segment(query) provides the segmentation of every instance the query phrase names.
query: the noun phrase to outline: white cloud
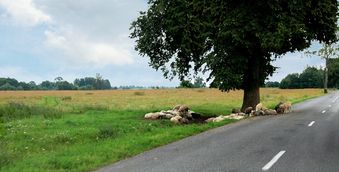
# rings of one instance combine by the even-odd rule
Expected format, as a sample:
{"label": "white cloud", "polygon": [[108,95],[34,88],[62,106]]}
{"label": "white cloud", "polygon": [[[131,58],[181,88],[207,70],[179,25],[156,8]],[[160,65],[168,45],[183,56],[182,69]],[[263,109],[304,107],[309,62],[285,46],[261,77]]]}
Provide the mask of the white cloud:
{"label": "white cloud", "polygon": [[17,79],[19,81],[23,81],[27,82],[32,81],[39,81],[39,82],[43,80],[42,77],[39,76],[31,73],[20,67],[16,66],[1,66],[0,69],[0,76],[3,77],[8,77]]}
{"label": "white cloud", "polygon": [[29,26],[34,26],[38,24],[45,23],[49,23],[52,21],[51,17],[47,14],[45,13],[36,6],[32,0],[0,0],[0,6],[4,8],[7,12],[7,14],[3,14],[1,18],[9,18],[14,20],[14,22],[20,25]]}
{"label": "white cloud", "polygon": [[[103,0],[99,1],[85,0],[80,1],[68,0],[57,1],[49,0],[0,0],[0,7],[5,8],[5,13],[1,14],[1,18],[8,20],[10,23],[14,23],[24,27],[29,27],[46,24],[41,34],[46,38],[39,47],[39,52],[45,52],[45,59],[55,60],[55,56],[58,56],[57,62],[61,65],[70,67],[81,66],[86,68],[90,66],[102,67],[108,65],[124,65],[134,63],[132,56],[136,56],[133,49],[133,41],[128,37],[129,33],[128,29],[132,20],[135,19],[139,11],[145,9],[146,3],[142,0],[137,0],[130,2],[123,0]],[[54,57],[50,54],[53,53]]]}
{"label": "white cloud", "polygon": [[59,33],[51,31],[45,31],[46,40],[45,45],[51,48],[54,48],[62,51],[64,55],[63,59],[72,63],[72,65],[76,64],[83,65],[87,65],[96,66],[100,67],[108,65],[120,65],[129,64],[133,63],[133,59],[128,49],[122,45],[117,45],[113,43],[109,42],[96,42],[89,39],[84,35],[78,34],[80,33],[69,32],[69,28],[67,32]]}

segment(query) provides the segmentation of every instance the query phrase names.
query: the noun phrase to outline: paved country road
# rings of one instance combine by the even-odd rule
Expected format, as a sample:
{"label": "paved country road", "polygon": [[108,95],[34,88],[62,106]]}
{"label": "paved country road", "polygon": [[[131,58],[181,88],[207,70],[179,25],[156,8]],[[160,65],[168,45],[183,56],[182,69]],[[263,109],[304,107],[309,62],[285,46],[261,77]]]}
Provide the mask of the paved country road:
{"label": "paved country road", "polygon": [[208,131],[152,150],[136,156],[130,159],[124,160],[98,170],[102,172],[190,172],[244,172],[251,171],[255,172],[263,171],[286,172],[339,172],[339,91],[325,96],[303,102],[292,107],[293,113],[285,115],[258,117],[245,120],[214,129]]}

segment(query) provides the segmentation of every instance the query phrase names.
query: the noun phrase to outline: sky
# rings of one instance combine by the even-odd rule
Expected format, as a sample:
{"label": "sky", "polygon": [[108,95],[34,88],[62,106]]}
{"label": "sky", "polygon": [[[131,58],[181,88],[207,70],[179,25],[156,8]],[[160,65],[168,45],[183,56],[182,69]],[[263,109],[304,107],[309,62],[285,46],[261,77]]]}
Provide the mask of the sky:
{"label": "sky", "polygon": [[[141,57],[134,49],[135,42],[129,38],[130,23],[138,17],[139,11],[147,11],[147,0],[83,0],[79,1],[71,0],[0,0],[0,77],[8,77],[27,82],[32,80],[39,83],[45,80],[53,81],[56,77],[60,76],[71,83],[76,78],[94,76],[99,73],[105,78],[110,80],[112,86],[129,85],[152,86],[177,86],[179,82],[176,78],[172,81],[164,79],[162,73],[149,67],[147,57]],[[325,63],[318,57],[303,57],[302,53],[289,53],[272,63],[279,69],[269,80],[274,81],[279,81],[290,73],[302,72],[308,66],[320,66]]]}

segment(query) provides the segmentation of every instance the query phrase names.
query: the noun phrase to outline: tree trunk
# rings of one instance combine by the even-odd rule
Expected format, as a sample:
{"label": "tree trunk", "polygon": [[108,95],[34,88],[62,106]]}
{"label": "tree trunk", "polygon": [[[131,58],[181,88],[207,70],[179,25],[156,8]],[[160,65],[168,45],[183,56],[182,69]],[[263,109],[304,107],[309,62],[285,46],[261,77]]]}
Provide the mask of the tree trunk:
{"label": "tree trunk", "polygon": [[242,108],[241,108],[244,113],[244,110],[248,107],[250,107],[255,108],[256,106],[260,101],[260,94],[259,87],[254,88],[254,87],[252,88],[244,89],[244,93],[243,100]]}
{"label": "tree trunk", "polygon": [[324,92],[325,94],[328,93],[327,86],[328,88],[328,58],[325,58],[325,66],[324,73],[325,73],[324,80]]}
{"label": "tree trunk", "polygon": [[250,107],[255,108],[258,103],[260,103],[260,65],[258,57],[254,57],[256,58],[251,58],[248,63],[248,68],[244,76],[243,87],[244,91],[243,102],[241,110],[243,111],[247,108]]}

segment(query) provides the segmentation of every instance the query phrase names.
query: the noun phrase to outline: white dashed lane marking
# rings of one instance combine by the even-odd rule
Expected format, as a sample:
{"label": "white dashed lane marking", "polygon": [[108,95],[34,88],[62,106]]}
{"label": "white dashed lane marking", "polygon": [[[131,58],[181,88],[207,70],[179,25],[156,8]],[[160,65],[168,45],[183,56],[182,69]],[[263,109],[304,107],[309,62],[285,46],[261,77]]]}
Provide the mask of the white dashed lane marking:
{"label": "white dashed lane marking", "polygon": [[311,127],[315,122],[316,121],[311,121],[313,122],[309,123],[308,127]]}
{"label": "white dashed lane marking", "polygon": [[281,151],[276,155],[274,156],[272,160],[267,163],[262,169],[264,171],[266,171],[270,169],[279,159],[286,151],[284,150],[282,151]]}
{"label": "white dashed lane marking", "polygon": [[326,113],[326,110],[324,110],[321,112],[322,114]]}

